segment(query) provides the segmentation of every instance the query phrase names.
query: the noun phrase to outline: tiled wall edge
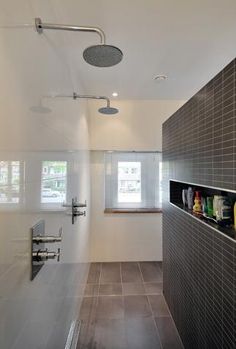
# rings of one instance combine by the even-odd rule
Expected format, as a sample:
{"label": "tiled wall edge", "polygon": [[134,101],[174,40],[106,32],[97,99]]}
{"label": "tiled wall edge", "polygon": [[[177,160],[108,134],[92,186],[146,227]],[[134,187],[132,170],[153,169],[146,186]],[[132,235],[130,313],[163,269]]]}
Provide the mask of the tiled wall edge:
{"label": "tiled wall edge", "polygon": [[229,192],[232,193],[236,193],[236,190],[225,189],[225,188],[211,186],[205,185],[198,183],[194,183],[185,181],[181,181],[176,179],[169,179],[169,182],[172,181],[176,182],[190,185],[195,186],[207,188],[212,189],[223,191]]}
{"label": "tiled wall edge", "polygon": [[[191,214],[177,206],[169,201],[168,202],[169,204],[179,210],[185,214],[189,216],[198,222],[206,226],[210,229],[214,230],[215,231],[224,237],[229,239],[232,242],[236,243],[236,240],[227,235],[223,233],[217,229],[211,226],[205,222],[196,217],[195,217]],[[182,182],[185,183],[187,182]]]}

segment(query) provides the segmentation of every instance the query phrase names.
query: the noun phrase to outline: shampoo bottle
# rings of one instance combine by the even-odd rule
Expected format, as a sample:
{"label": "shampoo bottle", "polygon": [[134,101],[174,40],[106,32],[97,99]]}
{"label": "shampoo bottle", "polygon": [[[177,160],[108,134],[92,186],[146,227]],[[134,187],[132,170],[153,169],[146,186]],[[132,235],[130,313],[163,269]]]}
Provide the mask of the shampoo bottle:
{"label": "shampoo bottle", "polygon": [[201,201],[201,197],[199,192],[197,190],[195,193],[195,197],[194,202],[193,211],[197,213],[201,213],[202,212]]}

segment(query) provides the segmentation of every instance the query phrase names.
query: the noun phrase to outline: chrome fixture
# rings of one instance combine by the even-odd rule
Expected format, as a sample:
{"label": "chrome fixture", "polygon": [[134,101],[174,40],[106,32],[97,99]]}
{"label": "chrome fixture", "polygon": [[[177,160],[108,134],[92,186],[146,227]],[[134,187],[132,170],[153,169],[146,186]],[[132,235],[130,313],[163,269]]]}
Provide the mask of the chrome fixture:
{"label": "chrome fixture", "polygon": [[101,28],[95,27],[81,26],[73,25],[55,24],[47,23],[43,23],[40,18],[35,18],[35,26],[38,33],[42,34],[44,29],[55,30],[77,31],[82,32],[94,32],[100,36],[100,44],[90,46],[84,50],[83,55],[85,61],[91,65],[99,67],[109,67],[117,64],[122,60],[123,56],[122,51],[118,48],[114,46],[106,44],[105,34]]}
{"label": "chrome fixture", "polygon": [[87,203],[86,199],[84,203],[79,203],[78,204],[77,199],[76,197],[72,199],[72,204],[63,203],[62,206],[63,207],[68,208],[72,207],[77,208],[87,207]]}
{"label": "chrome fixture", "polygon": [[75,218],[77,216],[86,216],[86,211],[76,211],[74,214]]}
{"label": "chrome fixture", "polygon": [[97,99],[106,100],[107,104],[106,107],[102,107],[98,109],[99,112],[103,114],[109,115],[113,115],[118,113],[119,111],[118,109],[110,106],[110,100],[109,98],[105,96],[87,95],[81,95],[74,92],[72,95],[56,95],[53,97],[72,98],[75,100],[78,99]]}
{"label": "chrome fixture", "polygon": [[57,258],[57,262],[61,261],[60,260],[60,249],[59,247],[57,252],[51,251],[46,250],[48,249],[43,250],[33,251],[32,256],[32,258],[36,261],[40,262],[41,261],[47,261],[48,259],[52,259]]}
{"label": "chrome fixture", "polygon": [[76,198],[72,198],[72,200],[71,204],[62,203],[62,207],[71,208],[71,213],[68,214],[71,215],[72,219],[72,224],[76,223],[75,222],[76,217],[81,216],[86,216],[86,211],[80,212],[82,211],[78,211],[78,208],[87,207],[87,204],[85,200],[85,203],[79,203],[77,202],[77,198],[75,197]]}
{"label": "chrome fixture", "polygon": [[45,243],[57,243],[62,241],[62,228],[59,229],[59,236],[45,236],[45,221],[41,220],[31,228],[31,280],[33,280],[43,266],[45,261],[57,258],[58,263],[60,259],[60,249],[56,252],[52,251],[48,251],[45,247]]}
{"label": "chrome fixture", "polygon": [[33,243],[39,244],[42,243],[52,243],[61,242],[62,240],[62,228],[60,228],[59,232],[59,236],[48,236],[40,235],[40,234],[33,237]]}

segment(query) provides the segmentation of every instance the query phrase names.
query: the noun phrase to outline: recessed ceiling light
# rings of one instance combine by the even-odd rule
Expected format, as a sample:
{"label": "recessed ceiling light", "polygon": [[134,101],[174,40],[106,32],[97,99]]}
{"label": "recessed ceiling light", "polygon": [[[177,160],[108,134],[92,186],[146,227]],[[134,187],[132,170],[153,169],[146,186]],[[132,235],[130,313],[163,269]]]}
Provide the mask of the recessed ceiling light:
{"label": "recessed ceiling light", "polygon": [[117,92],[113,92],[112,95],[113,97],[117,97],[118,95],[118,93]]}
{"label": "recessed ceiling light", "polygon": [[154,77],[154,81],[163,81],[167,79],[167,75],[158,75]]}

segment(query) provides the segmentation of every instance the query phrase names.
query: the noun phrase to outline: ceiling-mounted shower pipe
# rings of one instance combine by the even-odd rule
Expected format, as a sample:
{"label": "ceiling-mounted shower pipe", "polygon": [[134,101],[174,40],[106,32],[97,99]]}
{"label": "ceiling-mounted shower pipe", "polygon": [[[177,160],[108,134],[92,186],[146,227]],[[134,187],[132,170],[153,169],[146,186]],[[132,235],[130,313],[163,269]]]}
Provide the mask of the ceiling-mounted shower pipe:
{"label": "ceiling-mounted shower pipe", "polygon": [[73,93],[73,97],[75,100],[79,98],[90,99],[99,99],[106,100],[108,106],[100,108],[98,110],[100,113],[110,115],[118,113],[119,111],[118,109],[110,106],[110,99],[108,97],[104,96],[85,95],[80,95],[75,93]]}
{"label": "ceiling-mounted shower pipe", "polygon": [[78,99],[97,99],[106,100],[108,106],[99,108],[98,111],[103,114],[109,115],[113,115],[118,113],[119,111],[118,109],[110,106],[110,100],[109,98],[105,96],[87,95],[81,95],[74,92],[72,95],[56,95],[53,97],[72,98],[75,100]]}
{"label": "ceiling-mounted shower pipe", "polygon": [[105,34],[101,28],[95,27],[82,26],[72,25],[56,24],[48,23],[43,23],[40,18],[35,18],[35,26],[38,33],[42,34],[44,29],[55,30],[77,31],[80,32],[94,32],[100,36],[100,44],[91,46],[85,49],[83,53],[83,56],[86,62],[94,66],[101,67],[109,67],[117,64],[122,60],[123,56],[122,51],[118,48],[114,46],[106,44]]}

